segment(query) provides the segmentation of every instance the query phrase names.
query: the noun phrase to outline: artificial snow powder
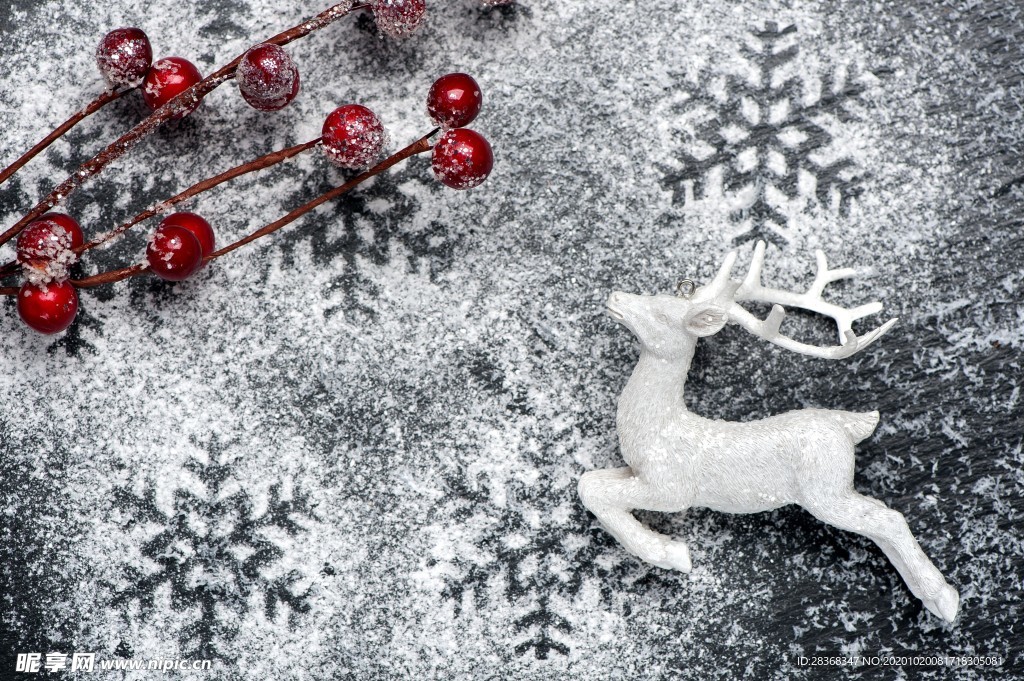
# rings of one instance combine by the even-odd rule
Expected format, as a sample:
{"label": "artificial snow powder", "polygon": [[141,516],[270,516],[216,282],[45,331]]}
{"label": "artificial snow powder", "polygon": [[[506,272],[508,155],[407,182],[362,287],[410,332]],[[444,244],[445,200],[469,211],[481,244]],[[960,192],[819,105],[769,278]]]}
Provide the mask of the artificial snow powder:
{"label": "artificial snow powder", "polygon": [[[372,108],[399,149],[432,129],[423,105],[430,83],[445,72],[464,71],[481,83],[485,108],[471,126],[493,143],[496,169],[482,187],[454,192],[434,180],[427,155],[415,157],[273,235],[217,260],[187,282],[170,285],[144,276],[84,293],[76,325],[59,338],[36,336],[4,305],[0,450],[3,629],[13,652],[97,652],[99,658],[212,658],[219,678],[806,678],[798,654],[900,651],[1015,655],[1021,478],[1019,372],[1021,339],[1019,184],[990,199],[1019,163],[992,150],[1013,148],[1021,81],[980,36],[992,29],[1018,57],[1022,26],[1005,1],[940,11],[929,3],[791,2],[532,2],[488,9],[471,0],[430,1],[423,30],[403,40],[381,37],[366,16],[347,17],[287,47],[301,72],[302,92],[288,108],[268,115],[249,108],[229,81],[207,97],[195,113],[141,143],[62,204],[92,238],[201,179],[273,150],[315,139],[328,112],[348,102]],[[877,275],[838,287],[837,301],[880,299],[901,323],[875,346],[847,362],[831,363],[788,355],[731,327],[698,350],[689,386],[690,407],[704,416],[742,420],[803,406],[882,411],[880,433],[858,449],[857,485],[903,512],[929,555],[965,594],[960,622],[947,630],[926,616],[875,546],[790,509],[754,516],[640,514],[645,522],[691,543],[695,571],[687,576],[639,563],[599,529],[577,500],[576,483],[582,471],[618,465],[614,405],[637,354],[631,338],[603,315],[609,292],[669,292],[684,276],[705,282],[732,246],[746,265],[754,236],[771,241],[764,279],[777,287],[807,285],[818,247],[834,266],[872,267]],[[92,59],[99,37],[118,25],[143,27],[156,57],[182,55],[208,74],[257,42],[327,8],[314,2],[113,0],[104,4],[15,3],[0,24],[0,117],[5,164],[102,90]],[[205,216],[224,246],[350,177],[309,151],[279,166],[226,184],[179,207]],[[103,108],[0,188],[0,218],[6,227],[100,147],[147,114],[135,94]],[[154,220],[82,258],[83,275],[139,262]],[[794,314],[795,331],[821,342],[830,332]]]}

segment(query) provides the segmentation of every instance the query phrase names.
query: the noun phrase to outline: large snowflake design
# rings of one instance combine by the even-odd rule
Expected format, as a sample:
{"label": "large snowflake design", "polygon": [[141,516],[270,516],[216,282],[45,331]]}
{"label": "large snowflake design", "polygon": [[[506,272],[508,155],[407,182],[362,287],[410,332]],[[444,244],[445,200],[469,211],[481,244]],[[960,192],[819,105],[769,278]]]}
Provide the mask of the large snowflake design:
{"label": "large snowflake design", "polygon": [[[570,655],[574,638],[573,601],[589,585],[606,604],[638,565],[630,561],[599,561],[613,541],[578,502],[574,484],[563,484],[567,454],[578,441],[579,433],[572,426],[555,433],[536,431],[534,409],[523,385],[510,384],[503,372],[484,356],[466,358],[474,379],[495,395],[507,395],[506,408],[511,419],[524,418],[523,435],[538,445],[528,456],[540,475],[529,484],[496,482],[471,472],[472,464],[454,466],[444,476],[448,492],[445,502],[432,510],[437,527],[475,527],[471,550],[464,553],[443,551],[443,558],[426,560],[426,573],[440,579],[440,599],[451,604],[455,618],[479,616],[483,612],[494,618],[492,606],[510,607],[508,652],[540,659]],[[507,500],[499,506],[493,504],[489,493],[494,485],[500,487]]]}
{"label": "large snowflake design", "polygon": [[685,100],[670,105],[670,115],[693,119],[693,129],[684,132],[685,143],[675,168],[664,168],[663,186],[673,191],[673,202],[683,203],[722,195],[730,203],[730,220],[739,226],[732,239],[733,245],[762,239],[783,248],[794,237],[786,213],[815,204],[848,216],[851,202],[861,192],[862,173],[848,153],[834,147],[835,137],[827,128],[857,120],[853,106],[867,90],[862,78],[850,78],[843,69],[834,69],[821,78],[820,91],[805,93],[804,79],[783,68],[798,58],[799,47],[787,44],[787,36],[796,33],[796,26],[781,27],[769,21],[763,30],[752,32],[758,46],[744,45],[740,50],[748,68],[744,75],[729,73],[720,78],[708,72],[700,79],[710,84],[704,92],[685,93]]}
{"label": "large snowflake design", "polygon": [[153,610],[158,591],[165,586],[170,590],[170,604],[175,610],[197,612],[195,620],[179,632],[182,656],[195,659],[229,659],[223,646],[235,633],[217,610],[224,607],[240,615],[248,611],[253,597],[261,601],[266,618],[273,620],[284,605],[290,626],[295,626],[300,615],[309,611],[306,592],[295,589],[304,576],[294,571],[268,578],[267,570],[285,554],[267,535],[274,532],[295,536],[305,530],[296,519],[314,519],[308,496],[297,489],[285,500],[280,482],[271,486],[266,511],[257,515],[251,496],[242,488],[229,488],[231,466],[190,459],[186,466],[204,485],[201,494],[180,488],[173,493],[173,513],[162,511],[156,499],[156,486],[148,486],[141,497],[121,488],[115,491],[115,502],[127,516],[128,529],[139,523],[156,524],[160,530],[141,545],[141,554],[157,565],[153,571],[131,566],[126,569],[130,586],[114,598],[115,605],[137,601],[144,610]]}
{"label": "large snowflake design", "polygon": [[[430,560],[429,568],[441,576],[444,584],[440,597],[452,603],[457,617],[469,602],[480,612],[495,601],[510,604],[517,613],[510,623],[513,636],[508,645],[517,655],[532,655],[539,659],[548,659],[553,653],[568,656],[570,652],[572,625],[561,611],[581,589],[586,578],[596,571],[594,560],[602,547],[582,533],[590,524],[584,512],[574,507],[567,518],[555,520],[552,513],[524,513],[509,507],[490,520],[489,529],[477,538],[475,556],[452,556],[441,565]],[[453,490],[459,493],[456,510],[446,509],[454,521],[470,521],[479,505],[487,503],[486,494],[467,485]],[[546,500],[534,498],[516,500],[544,507]]]}

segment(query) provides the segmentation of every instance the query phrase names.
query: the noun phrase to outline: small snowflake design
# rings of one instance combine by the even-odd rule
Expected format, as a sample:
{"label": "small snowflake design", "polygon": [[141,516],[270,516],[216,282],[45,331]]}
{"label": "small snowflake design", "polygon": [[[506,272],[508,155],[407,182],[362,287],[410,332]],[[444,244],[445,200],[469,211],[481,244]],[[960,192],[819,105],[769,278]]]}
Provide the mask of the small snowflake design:
{"label": "small snowflake design", "polygon": [[673,122],[675,139],[682,143],[675,162],[663,167],[662,185],[673,192],[673,202],[692,207],[703,201],[715,207],[724,206],[733,229],[726,238],[734,246],[761,239],[782,248],[794,242],[800,229],[794,217],[820,208],[835,216],[848,216],[853,201],[862,193],[863,173],[849,148],[838,139],[837,132],[858,119],[858,107],[875,75],[867,72],[852,76],[844,66],[831,69],[823,75],[803,73],[795,27],[768,23],[740,48],[737,72],[701,74],[702,91],[681,93],[668,104],[666,114]]}

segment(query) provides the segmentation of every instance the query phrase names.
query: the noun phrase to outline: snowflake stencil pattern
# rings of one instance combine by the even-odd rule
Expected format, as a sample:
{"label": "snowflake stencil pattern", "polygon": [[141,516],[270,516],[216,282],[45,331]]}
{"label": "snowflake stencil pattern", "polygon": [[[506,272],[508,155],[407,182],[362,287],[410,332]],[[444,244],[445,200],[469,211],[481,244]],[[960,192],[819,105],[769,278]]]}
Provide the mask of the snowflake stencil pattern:
{"label": "snowflake stencil pattern", "polygon": [[[793,239],[787,214],[815,204],[848,216],[852,199],[860,195],[862,174],[849,154],[834,148],[835,137],[828,129],[831,123],[844,124],[858,119],[851,106],[867,89],[861,79],[847,78],[844,70],[834,69],[821,79],[820,91],[806,93],[804,79],[785,70],[799,55],[797,45],[785,46],[787,36],[797,33],[794,25],[783,28],[769,21],[764,30],[752,32],[760,47],[742,46],[741,52],[750,69],[747,75],[726,74],[718,87],[712,85],[670,108],[672,115],[692,116],[695,124],[685,137],[689,151],[681,151],[677,168],[664,168],[663,186],[673,191],[673,203],[686,203],[721,195],[730,205],[730,220],[740,228],[732,237],[732,246],[762,239],[781,248]],[[713,74],[705,74],[702,80],[716,82]]]}
{"label": "snowflake stencil pattern", "polygon": [[226,494],[231,471],[230,466],[190,459],[185,467],[205,485],[204,495],[181,489],[174,491],[172,514],[162,511],[156,499],[156,486],[148,486],[141,497],[121,488],[115,491],[115,502],[126,514],[129,529],[138,523],[154,523],[162,529],[141,545],[141,554],[159,566],[151,573],[133,566],[126,570],[131,586],[117,594],[115,605],[137,601],[144,611],[154,609],[158,589],[169,586],[171,606],[178,611],[198,611],[198,618],[178,633],[183,657],[195,659],[230,659],[222,646],[234,633],[220,618],[218,608],[227,608],[240,615],[248,612],[252,596],[261,597],[266,619],[275,620],[281,605],[287,607],[289,626],[295,626],[300,615],[309,611],[306,591],[296,592],[295,586],[304,576],[294,571],[275,577],[266,576],[267,568],[281,559],[285,552],[267,536],[267,530],[294,536],[306,531],[293,516],[314,518],[308,496],[296,489],[289,499],[283,499],[281,483],[271,485],[266,512],[257,515],[250,495],[242,488]]}
{"label": "snowflake stencil pattern", "polygon": [[[474,558],[454,556],[442,564],[434,563],[427,567],[443,577],[441,599],[452,602],[456,616],[461,615],[465,599],[470,599],[479,612],[494,602],[511,603],[518,613],[510,623],[515,636],[509,646],[517,655],[532,655],[539,659],[548,659],[552,654],[569,655],[573,626],[561,608],[580,591],[586,579],[592,576],[594,559],[604,546],[581,533],[590,525],[585,513],[576,508],[563,523],[545,517],[541,528],[536,527],[535,518],[507,508],[493,521],[492,530],[479,537],[476,544],[479,555]],[[456,519],[470,519],[479,503],[471,501],[487,496],[479,491],[463,487],[460,491],[461,502],[453,514]],[[564,554],[566,546],[572,547],[568,557]]]}
{"label": "snowflake stencil pattern", "polygon": [[[438,527],[465,527],[467,541],[473,548],[464,552],[439,551],[438,557],[426,561],[424,574],[439,580],[438,597],[451,606],[454,617],[471,621],[482,612],[494,619],[494,608],[510,607],[505,620],[511,635],[507,643],[509,653],[544,660],[557,656],[570,657],[577,632],[573,604],[589,588],[600,602],[608,604],[633,569],[646,570],[631,560],[601,560],[613,542],[578,501],[575,484],[564,485],[568,453],[580,444],[580,432],[576,426],[568,426],[559,432],[537,431],[535,408],[527,393],[484,355],[467,357],[467,367],[476,381],[494,395],[508,396],[505,407],[511,419],[524,419],[522,434],[532,445],[523,449],[540,474],[532,482],[491,480],[473,469],[473,464],[460,464],[445,472],[446,501],[432,511]],[[496,487],[501,488],[505,501],[495,506],[491,495]]]}
{"label": "snowflake stencil pattern", "polygon": [[[504,598],[518,607],[522,613],[511,622],[516,637],[511,646],[518,655],[533,654],[538,659],[546,659],[553,653],[568,655],[570,650],[567,639],[572,630],[569,622],[552,603],[548,593],[570,594],[578,590],[580,579],[563,584],[550,564],[555,548],[559,547],[567,531],[565,527],[545,527],[538,536],[536,530],[524,526],[524,518],[510,512],[502,516],[502,525],[507,533],[493,533],[481,538],[478,548],[488,556],[488,561],[477,562],[459,557],[454,558],[445,566],[448,571],[441,597],[454,603],[456,616],[461,613],[463,599],[470,595],[478,609],[484,609],[488,603],[489,582],[493,580],[503,583]],[[531,538],[520,545],[520,539]]]}

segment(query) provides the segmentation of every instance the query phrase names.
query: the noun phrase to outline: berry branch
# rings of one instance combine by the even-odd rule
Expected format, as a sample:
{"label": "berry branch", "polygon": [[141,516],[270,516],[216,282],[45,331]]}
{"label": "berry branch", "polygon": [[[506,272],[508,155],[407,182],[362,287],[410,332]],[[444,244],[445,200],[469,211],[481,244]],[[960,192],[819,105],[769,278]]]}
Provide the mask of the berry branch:
{"label": "berry branch", "polygon": [[109,87],[93,101],[58,127],[2,172],[0,172],[0,185],[29,161],[80,122],[105,105],[138,88],[148,74],[152,61],[152,50],[148,37],[140,28],[120,28],[107,33],[96,50],[97,65]]}
{"label": "berry branch", "polygon": [[[64,331],[78,314],[78,289],[95,287],[149,273],[169,281],[184,281],[209,262],[285,227],[322,204],[335,199],[413,155],[432,151],[432,169],[439,182],[456,189],[471,189],[486,180],[493,166],[492,148],[484,137],[464,127],[477,117],[483,100],[478,83],[463,73],[447,74],[433,83],[427,98],[427,112],[437,127],[423,137],[379,162],[389,137],[374,112],[356,103],[338,107],[325,120],[320,138],[261,156],[196,183],[170,198],[154,204],[121,225],[86,242],[81,226],[70,215],[46,211],[166,122],[189,115],[206,95],[228,80],[235,79],[244,100],[259,111],[275,111],[288,105],[299,92],[299,69],[281,46],[315,31],[358,9],[370,9],[381,32],[400,38],[421,25],[425,12],[424,0],[374,0],[357,5],[345,0],[312,18],[253,47],[205,79],[188,60],[172,56],[153,63],[149,38],[138,28],[121,28],[106,34],[97,51],[97,62],[109,87],[100,97],[48,136],[3,173],[4,180],[62,134],[95,110],[133,89],[141,88],[142,97],[153,113],[85,163],[0,238],[0,244],[17,235],[17,258],[0,267],[0,279],[15,274],[20,268],[26,280],[20,288],[0,286],[0,295],[16,296],[18,314],[27,325],[43,334]],[[165,217],[148,240],[145,262],[77,279],[69,279],[70,269],[84,253],[119,236],[136,225],[229,180],[276,165],[318,145],[333,164],[362,173],[231,244],[216,250],[214,228],[196,213],[174,213]],[[440,132],[435,145],[429,141]]]}
{"label": "berry branch", "polygon": [[[31,222],[65,198],[88,179],[102,171],[105,167],[125,154],[139,142],[169,120],[182,117],[192,112],[209,93],[228,80],[234,78],[240,62],[245,57],[243,53],[209,76],[198,81],[165,101],[160,101],[158,88],[152,87],[153,82],[146,82],[146,91],[158,93],[146,99],[151,104],[153,99],[160,104],[153,113],[89,160],[82,164],[78,170],[55,188],[20,220],[0,236],[0,246],[15,236]],[[282,46],[322,28],[354,11],[370,8],[369,4],[352,5],[352,0],[346,0],[331,7],[312,18],[273,37],[263,43]],[[171,76],[180,77],[182,69],[181,58],[170,58],[156,63],[149,73],[171,72]],[[194,79],[197,72],[186,74]],[[164,68],[160,68],[161,62],[167,63]]]}
{"label": "berry branch", "polygon": [[[344,195],[362,183],[414,155],[433,151],[432,168],[437,179],[451,188],[466,189],[478,186],[487,178],[493,166],[493,154],[486,138],[464,126],[476,119],[483,103],[479,85],[467,74],[447,74],[436,81],[427,96],[427,111],[438,127],[416,141],[340,185],[231,244],[216,250],[214,232],[208,221],[193,213],[175,213],[164,218],[150,239],[145,262],[77,279],[68,279],[68,269],[82,253],[121,234],[146,219],[233,178],[277,164],[319,144],[330,162],[347,169],[360,170],[379,158],[388,138],[379,118],[364,106],[352,104],[336,108],[326,118],[320,138],[262,156],[195,184],[170,199],[160,202],[108,233],[85,243],[79,225],[69,216],[51,213],[30,224],[19,237],[17,264],[21,264],[28,280],[20,289],[9,287],[0,288],[1,295],[17,295],[19,314],[28,325],[42,333],[54,333],[66,329],[78,314],[78,288],[92,288],[149,273],[169,281],[182,281],[213,260],[283,228],[320,205]],[[429,140],[440,133],[436,145]]]}
{"label": "berry branch", "polygon": [[105,284],[118,282],[144,273],[151,270],[145,264],[137,264],[127,267],[113,270],[76,280],[69,280],[72,285],[77,288],[94,288]]}

